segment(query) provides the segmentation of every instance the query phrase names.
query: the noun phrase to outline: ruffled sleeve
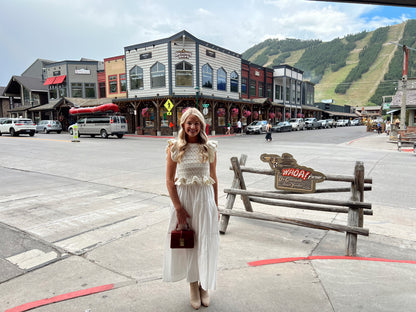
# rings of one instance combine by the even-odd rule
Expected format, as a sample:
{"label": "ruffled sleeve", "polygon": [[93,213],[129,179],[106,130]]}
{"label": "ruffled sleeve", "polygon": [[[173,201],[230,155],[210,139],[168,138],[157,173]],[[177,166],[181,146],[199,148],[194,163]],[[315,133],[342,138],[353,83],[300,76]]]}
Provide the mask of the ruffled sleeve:
{"label": "ruffled sleeve", "polygon": [[166,152],[168,152],[170,148],[171,153],[171,157],[173,161],[177,162],[178,153],[177,149],[175,149],[171,148],[177,143],[177,140],[175,139],[170,139],[169,141],[168,139],[168,144],[166,148]]}
{"label": "ruffled sleeve", "polygon": [[209,141],[207,142],[208,150],[209,161],[210,163],[214,162],[216,153],[217,151],[218,142],[216,141]]}

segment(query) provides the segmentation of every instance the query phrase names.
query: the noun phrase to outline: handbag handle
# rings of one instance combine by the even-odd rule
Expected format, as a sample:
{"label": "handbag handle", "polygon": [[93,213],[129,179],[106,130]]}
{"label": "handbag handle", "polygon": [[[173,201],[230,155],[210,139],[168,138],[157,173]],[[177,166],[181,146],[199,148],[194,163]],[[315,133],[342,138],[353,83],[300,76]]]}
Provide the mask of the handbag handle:
{"label": "handbag handle", "polygon": [[[186,228],[184,229],[180,229],[183,230],[191,230],[191,228],[187,222],[186,224]],[[176,230],[179,230],[179,223],[177,223],[176,228]]]}

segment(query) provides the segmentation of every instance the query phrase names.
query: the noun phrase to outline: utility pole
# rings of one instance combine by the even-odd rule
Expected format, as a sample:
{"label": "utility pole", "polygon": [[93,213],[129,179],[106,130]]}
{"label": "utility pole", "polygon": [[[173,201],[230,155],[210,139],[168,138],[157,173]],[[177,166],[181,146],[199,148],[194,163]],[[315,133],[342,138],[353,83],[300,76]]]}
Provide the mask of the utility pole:
{"label": "utility pole", "polygon": [[408,70],[408,66],[409,48],[405,45],[403,45],[404,58],[403,61],[402,85],[402,99],[401,104],[400,125],[400,129],[403,130],[405,129],[406,114],[407,96],[407,84]]}
{"label": "utility pole", "polygon": [[416,49],[410,48],[405,45],[390,41],[389,43],[395,44],[396,45],[402,47],[403,51],[403,62],[402,83],[402,98],[401,103],[400,124],[400,129],[404,130],[405,128],[406,117],[407,95],[407,90],[408,72],[408,68],[409,50],[413,50],[416,51]]}

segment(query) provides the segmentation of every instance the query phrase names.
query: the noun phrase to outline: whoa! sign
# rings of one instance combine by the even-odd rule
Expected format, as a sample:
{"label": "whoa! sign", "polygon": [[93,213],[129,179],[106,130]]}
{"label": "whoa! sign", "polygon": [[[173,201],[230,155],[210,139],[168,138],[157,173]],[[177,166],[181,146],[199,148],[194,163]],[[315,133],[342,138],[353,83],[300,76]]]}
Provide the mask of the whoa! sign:
{"label": "whoa! sign", "polygon": [[262,154],[260,157],[263,162],[269,163],[271,169],[275,171],[275,188],[278,189],[299,192],[306,192],[310,193],[315,192],[315,183],[323,182],[326,178],[325,175],[310,168],[298,165],[297,162],[290,153],[285,153],[281,156],[273,154]]}

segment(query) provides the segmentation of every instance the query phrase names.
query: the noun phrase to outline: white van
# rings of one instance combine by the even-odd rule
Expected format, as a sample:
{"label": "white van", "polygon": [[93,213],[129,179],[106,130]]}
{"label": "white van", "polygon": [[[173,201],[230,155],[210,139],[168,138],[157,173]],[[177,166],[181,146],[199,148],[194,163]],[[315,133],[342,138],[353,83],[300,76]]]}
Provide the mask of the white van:
{"label": "white van", "polygon": [[[85,135],[89,135],[92,137],[99,134],[102,138],[106,138],[110,135],[115,135],[119,138],[123,138],[123,135],[127,133],[127,122],[124,116],[111,115],[113,116],[100,116],[84,117],[78,120],[76,124],[78,125],[78,136]],[[72,136],[73,133],[73,124],[67,129]]]}

